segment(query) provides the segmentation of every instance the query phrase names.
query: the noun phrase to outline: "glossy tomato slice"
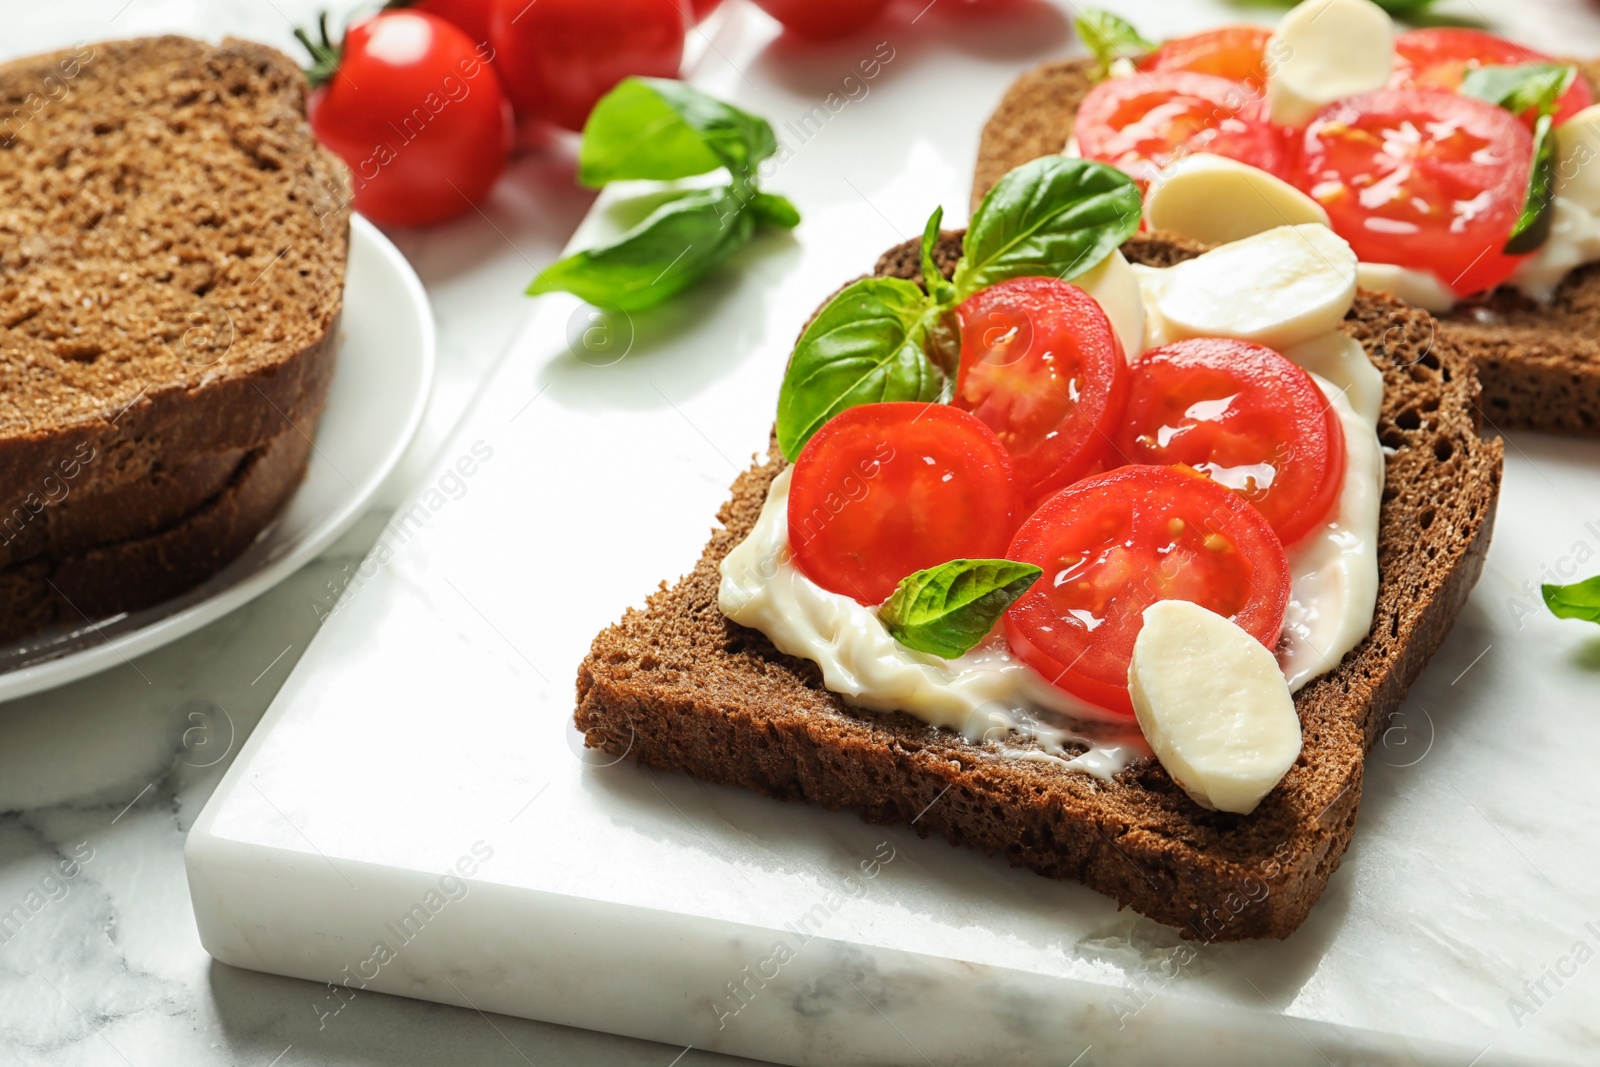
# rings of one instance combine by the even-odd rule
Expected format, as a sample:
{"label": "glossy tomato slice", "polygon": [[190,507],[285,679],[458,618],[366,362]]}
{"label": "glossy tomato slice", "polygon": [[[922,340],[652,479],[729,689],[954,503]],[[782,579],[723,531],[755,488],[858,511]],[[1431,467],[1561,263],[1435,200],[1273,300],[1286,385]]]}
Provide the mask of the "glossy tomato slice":
{"label": "glossy tomato slice", "polygon": [[1144,608],[1158,600],[1185,599],[1229,618],[1269,648],[1277,646],[1291,584],[1284,547],[1260,512],[1238,496],[1205,476],[1181,467],[1128,466],[1080,481],[1047,500],[1020,528],[1006,556],[1041,567],[1045,575],[1006,612],[1005,629],[1011,651],[1056,687],[1087,702],[1132,717],[1126,677]]}
{"label": "glossy tomato slice", "polygon": [[1258,344],[1228,339],[1205,338],[1182,341],[1145,352],[1133,366],[1130,399],[1117,437],[1120,454],[1133,463],[1163,465],[1186,464],[1249,500],[1265,516],[1283,543],[1291,544],[1326,518],[1337,499],[1343,480],[1346,452],[1342,427],[1336,410],[1308,373],[1280,353]]}
{"label": "glossy tomato slice", "polygon": [[1285,171],[1285,145],[1267,118],[1264,96],[1226,78],[1187,71],[1155,71],[1101,81],[1086,96],[1075,118],[1074,133],[1081,156],[1117,166],[1145,185],[1166,165],[1189,153],[1205,152],[1222,155],[1279,175]]}
{"label": "glossy tomato slice", "polygon": [[1532,156],[1532,136],[1513,114],[1483,101],[1439,91],[1385,90],[1349,97],[1318,112],[1305,131],[1297,183],[1327,210],[1334,230],[1349,242],[1361,261],[1393,264],[1430,271],[1461,297],[1492,288],[1507,278],[1523,258],[1501,251],[1525,201]]}
{"label": "glossy tomato slice", "polygon": [[1010,461],[995,434],[974,416],[946,405],[899,402],[863,405],[845,410],[826,423],[808,442],[795,462],[788,505],[788,530],[794,563],[819,586],[871,606],[886,600],[900,580],[913,572],[961,558],[1001,558],[1017,526],[1017,494]]}
{"label": "glossy tomato slice", "polygon": [[[1395,69],[1389,85],[1394,88],[1458,90],[1467,71],[1484,66],[1560,62],[1551,57],[1508,40],[1479,30],[1441,27],[1410,30],[1398,35],[1395,42]],[[1558,125],[1594,102],[1587,79],[1580,74],[1559,100],[1553,123]],[[1536,116],[1529,114],[1523,120],[1530,126]]]}
{"label": "glossy tomato slice", "polygon": [[1241,24],[1221,27],[1189,36],[1168,40],[1138,64],[1140,69],[1151,71],[1187,71],[1222,77],[1261,90],[1266,85],[1265,51],[1272,32],[1267,27]]}
{"label": "glossy tomato slice", "polygon": [[1082,289],[1053,278],[1031,277],[1000,282],[971,296],[956,309],[961,328],[960,362],[953,404],[976,415],[993,430],[1010,455],[1024,497],[1032,500],[1081,478],[1105,457],[1124,409],[1129,373],[1121,345],[1102,307]]}

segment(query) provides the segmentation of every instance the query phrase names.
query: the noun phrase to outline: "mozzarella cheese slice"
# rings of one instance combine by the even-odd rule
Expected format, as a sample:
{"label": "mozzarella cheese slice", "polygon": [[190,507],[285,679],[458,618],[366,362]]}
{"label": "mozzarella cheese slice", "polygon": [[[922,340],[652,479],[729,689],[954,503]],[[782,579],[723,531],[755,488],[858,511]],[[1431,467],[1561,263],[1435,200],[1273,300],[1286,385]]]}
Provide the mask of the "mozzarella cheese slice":
{"label": "mozzarella cheese slice", "polygon": [[1300,725],[1289,689],[1272,653],[1231,621],[1189,601],[1160,601],[1145,609],[1129,670],[1130,692],[1139,725],[1157,758],[1173,779],[1196,802],[1207,809],[1249,814],[1291,768],[1301,751]]}
{"label": "mozzarella cheese slice", "polygon": [[1370,0],[1305,0],[1285,15],[1267,43],[1264,55],[1268,64],[1267,96],[1272,122],[1282,125],[1303,126],[1321,107],[1345,97],[1382,88],[1393,72],[1395,26],[1386,12]]}
{"label": "mozzarella cheese slice", "polygon": [[1209,245],[1225,244],[1281,226],[1313,223],[1328,226],[1331,221],[1322,206],[1303,192],[1268,172],[1222,156],[1203,153],[1181,159],[1152,182],[1145,201],[1146,219],[1152,229],[1170,231]]}
{"label": "mozzarella cheese slice", "polygon": [[1357,259],[1347,242],[1322,225],[1282,226],[1212,250],[1166,270],[1160,284],[1148,287],[1146,294],[1159,320],[1150,331],[1168,341],[1194,337],[1232,337],[1281,349],[1335,330],[1350,308],[1356,291]]}
{"label": "mozzarella cheese slice", "polygon": [[1573,201],[1591,212],[1600,212],[1600,103],[1584,109],[1553,131],[1556,160],[1556,194]]}
{"label": "mozzarella cheese slice", "polygon": [[1435,314],[1449,312],[1455,306],[1455,295],[1434,273],[1385,263],[1361,263],[1358,268],[1358,286],[1388,293],[1407,303]]}
{"label": "mozzarella cheese slice", "polygon": [[1145,314],[1139,279],[1132,266],[1119,250],[1115,250],[1093,269],[1074,279],[1072,283],[1083,289],[1098,302],[1106,314],[1123,348],[1126,359],[1133,360],[1143,351]]}

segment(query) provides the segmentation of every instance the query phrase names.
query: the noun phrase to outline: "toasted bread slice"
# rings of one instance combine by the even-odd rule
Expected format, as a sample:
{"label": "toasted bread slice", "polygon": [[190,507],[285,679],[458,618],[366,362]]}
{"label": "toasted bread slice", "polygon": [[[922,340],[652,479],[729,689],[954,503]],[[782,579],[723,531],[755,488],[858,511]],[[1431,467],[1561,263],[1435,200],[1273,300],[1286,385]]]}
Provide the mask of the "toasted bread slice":
{"label": "toasted bread slice", "polygon": [[[1439,320],[1442,333],[1475,362],[1482,385],[1482,418],[1493,429],[1521,428],[1588,436],[1600,435],[1600,263],[1574,269],[1545,306],[1506,286],[1483,298],[1461,304]],[[972,197],[974,210],[988,190],[1009,170],[1032,159],[1061,152],[1071,134],[1078,106],[1095,83],[1093,60],[1081,58],[1049,62],[1027,73],[1012,85],[982,131]],[[1582,74],[1600,91],[1600,63],[1579,64]]]}
{"label": "toasted bread slice", "polygon": [[231,475],[216,493],[164,529],[74,552],[47,555],[0,570],[0,641],[11,641],[55,626],[82,627],[125,612],[142,610],[196,586],[237,558],[275,517],[302,482],[312,448],[317,416],[299,430],[290,430],[237,462]]}
{"label": "toasted bread slice", "polygon": [[[1389,452],[1379,540],[1380,590],[1372,633],[1333,671],[1307,685],[1295,699],[1303,730],[1303,753],[1285,778],[1248,817],[1208,811],[1195,805],[1153,759],[1134,763],[1109,783],[1044,761],[1019,759],[906,715],[856,710],[825,688],[814,664],[778,653],[762,633],[731,623],[717,607],[720,561],[753,527],[771,482],[785,464],[777,452],[739,477],[709,544],[694,571],[600,634],[579,670],[576,721],[588,744],[645,764],[835,809],[854,808],[869,822],[912,824],[923,837],[934,832],[1054,878],[1077,879],[1146,915],[1208,941],[1287,936],[1303,921],[1348,847],[1360,798],[1366,754],[1453,622],[1480,572],[1490,539],[1502,468],[1502,443],[1479,438],[1478,382],[1463,351],[1435,335],[1430,316],[1380,295],[1363,293],[1343,325],[1384,372],[1386,390],[1378,434]],[[1130,261],[1164,266],[1199,254],[1198,245],[1141,235],[1123,247]],[[880,259],[876,273],[918,280],[918,246],[908,242]],[[960,233],[945,233],[937,260],[948,274],[960,253]]]}
{"label": "toasted bread slice", "polygon": [[68,458],[90,454],[72,488],[85,495],[178,467],[203,455],[258,448],[316,420],[332,375],[348,248],[348,178],[342,163],[316,143],[305,114],[306,79],[291,59],[265,46],[231,40],[219,45],[170,36],[89,45],[0,65],[0,206],[0,500],[38,492]]}

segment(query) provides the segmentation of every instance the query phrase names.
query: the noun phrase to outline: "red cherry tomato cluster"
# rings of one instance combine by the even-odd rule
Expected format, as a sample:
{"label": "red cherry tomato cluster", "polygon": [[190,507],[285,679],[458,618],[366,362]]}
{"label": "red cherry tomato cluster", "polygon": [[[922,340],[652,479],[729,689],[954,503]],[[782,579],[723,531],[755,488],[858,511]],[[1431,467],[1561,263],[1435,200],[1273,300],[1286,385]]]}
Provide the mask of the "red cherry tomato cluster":
{"label": "red cherry tomato cluster", "polygon": [[[580,132],[597,101],[627,76],[676,77],[682,64],[686,30],[720,6],[720,0],[391,0],[384,10],[350,28],[341,44],[303,39],[315,59],[311,120],[319,139],[344,159],[353,172],[354,206],[378,223],[422,226],[468,213],[493,187],[512,149],[514,121],[533,120]],[[876,18],[888,0],[755,0],[789,30],[804,37],[827,38],[849,33]]]}
{"label": "red cherry tomato cluster", "polygon": [[[1265,85],[1273,63],[1268,30],[1252,26],[1231,26],[1167,42],[1140,62],[1138,76],[1105,79],[1086,96],[1076,118],[1075,135],[1082,155],[1118,166],[1146,184],[1165,166],[1191,152],[1225,155],[1291,181],[1324,206],[1336,230],[1364,261],[1390,263],[1431,272],[1462,297],[1502,284],[1525,257],[1501,251],[1523,208],[1532,160],[1532,113],[1518,118],[1483,100],[1456,94],[1467,71],[1481,66],[1552,62],[1549,57],[1479,30],[1448,28],[1413,29],[1397,35],[1395,70],[1386,91],[1358,95],[1329,105],[1302,128],[1273,125],[1265,107]],[[1552,121],[1559,124],[1593,102],[1586,80],[1578,77],[1560,99]]]}
{"label": "red cherry tomato cluster", "polygon": [[881,604],[911,573],[957,559],[1005,558],[1037,565],[1045,573],[1006,613],[1003,627],[1011,651],[1054,685],[1088,703],[1131,717],[1126,675],[1145,606],[1162,599],[1188,599],[1230,618],[1269,648],[1276,646],[1289,593],[1286,545],[1307,535],[1333,511],[1344,479],[1345,440],[1337,413],[1308,373],[1273,349],[1230,339],[1194,339],[1148,350],[1129,363],[1103,310],[1085,291],[1052,278],[1020,278],[983,289],[959,306],[962,350],[952,404],[882,403],[851,407],[822,426],[796,458],[787,523],[794,562],[816,584],[866,605]]}

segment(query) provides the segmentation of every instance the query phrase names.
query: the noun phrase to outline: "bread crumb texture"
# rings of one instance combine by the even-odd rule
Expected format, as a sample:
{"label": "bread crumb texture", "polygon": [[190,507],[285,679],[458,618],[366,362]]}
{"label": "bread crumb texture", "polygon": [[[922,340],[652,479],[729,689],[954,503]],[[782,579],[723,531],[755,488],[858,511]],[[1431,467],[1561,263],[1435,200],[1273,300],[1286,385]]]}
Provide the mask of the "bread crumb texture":
{"label": "bread crumb texture", "polygon": [[316,144],[305,116],[305,80],[291,59],[267,47],[230,39],[218,47],[178,36],[94,44],[5,64],[0,72],[0,485],[8,494],[27,492],[82,441],[95,447],[78,490],[138,479],[205,453],[261,448],[295,425],[315,423],[331,373],[348,244],[348,179],[341,163]]}

